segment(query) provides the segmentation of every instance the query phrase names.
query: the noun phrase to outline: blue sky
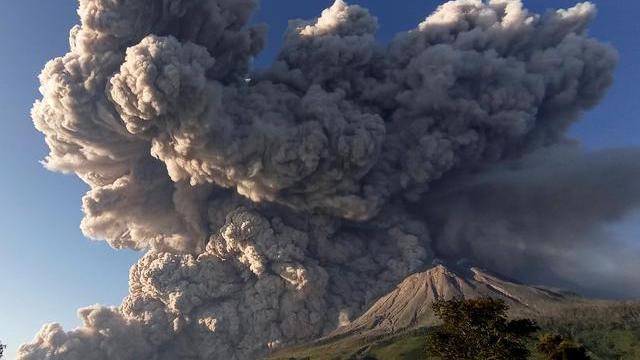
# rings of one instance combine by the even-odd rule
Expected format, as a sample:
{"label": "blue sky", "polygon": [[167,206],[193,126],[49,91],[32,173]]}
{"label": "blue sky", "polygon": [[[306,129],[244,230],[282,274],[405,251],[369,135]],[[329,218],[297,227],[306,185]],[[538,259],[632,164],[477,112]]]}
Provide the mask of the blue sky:
{"label": "blue sky", "polygon": [[[87,187],[77,178],[48,172],[38,162],[48,153],[43,138],[33,127],[29,115],[31,104],[38,95],[37,75],[48,59],[65,54],[68,48],[68,31],[77,21],[75,0],[22,0],[6,2],[0,15],[0,122],[3,126],[0,136],[0,246],[0,340],[9,345],[9,359],[13,358],[16,345],[31,339],[43,323],[57,321],[69,329],[77,325],[76,308],[96,303],[118,304],[127,291],[128,269],[139,255],[130,251],[114,251],[103,243],[86,240],[79,231],[81,198]],[[640,99],[638,95],[640,79],[640,24],[634,16],[640,11],[640,1],[595,0],[601,11],[590,30],[593,35],[614,45],[620,52],[621,58],[614,85],[605,101],[572,130],[572,134],[590,148],[640,145]],[[264,66],[275,56],[288,19],[314,17],[331,4],[330,0],[264,0],[255,21],[270,24],[269,46],[257,62],[258,66]],[[396,32],[411,28],[435,8],[440,1],[426,0],[404,0],[400,2],[381,0],[350,1],[364,5],[380,18],[380,41],[388,41]],[[530,10],[541,11],[549,7],[565,7],[573,5],[576,1],[556,0],[524,0]],[[617,236],[633,238],[640,232],[635,224],[628,224],[618,230]]]}

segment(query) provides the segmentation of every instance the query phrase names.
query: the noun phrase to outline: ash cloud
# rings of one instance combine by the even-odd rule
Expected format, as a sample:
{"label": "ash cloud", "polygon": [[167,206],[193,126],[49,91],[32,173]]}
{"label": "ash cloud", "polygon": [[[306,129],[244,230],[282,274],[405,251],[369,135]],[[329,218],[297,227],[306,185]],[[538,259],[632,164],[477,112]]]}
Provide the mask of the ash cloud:
{"label": "ash cloud", "polygon": [[625,148],[586,152],[574,145],[564,144],[540,150],[521,159],[480,170],[444,184],[425,199],[425,203],[439,204],[432,208],[427,205],[423,208],[434,240],[433,247],[439,256],[461,258],[529,282],[542,282],[547,285],[570,286],[598,296],[640,296],[640,286],[636,278],[640,268],[635,260],[640,254],[640,250],[625,244],[612,234],[612,225],[622,223],[634,214],[640,203],[640,148]]}
{"label": "ash cloud", "polygon": [[[83,326],[67,333],[59,325],[47,325],[19,351],[18,359],[255,359],[278,347],[299,343],[323,335],[361,313],[370,303],[409,274],[429,265],[443,248],[462,258],[455,238],[447,245],[438,226],[456,220],[455,204],[441,200],[454,194],[437,189],[460,180],[459,174],[500,167],[565,140],[565,131],[583,112],[596,105],[611,83],[617,56],[613,49],[589,37],[585,29],[597,11],[590,2],[540,15],[528,12],[519,0],[456,0],[442,5],[413,30],[399,34],[386,46],[376,43],[377,20],[366,9],[338,0],[316,19],[292,21],[277,59],[267,70],[251,71],[251,60],[264,47],[265,27],[248,24],[257,3],[253,0],[205,0],[126,1],[80,0],[80,23],[70,31],[70,53],[49,62],[40,76],[42,99],[35,102],[32,119],[52,150],[44,163],[50,170],[75,173],[92,188],[83,198],[84,218],[80,227],[88,237],[107,240],[113,247],[148,251],[130,271],[130,294],[115,308],[96,306],[80,310]],[[469,233],[475,248],[483,246],[483,237]],[[602,212],[621,210],[615,207],[601,208]]]}

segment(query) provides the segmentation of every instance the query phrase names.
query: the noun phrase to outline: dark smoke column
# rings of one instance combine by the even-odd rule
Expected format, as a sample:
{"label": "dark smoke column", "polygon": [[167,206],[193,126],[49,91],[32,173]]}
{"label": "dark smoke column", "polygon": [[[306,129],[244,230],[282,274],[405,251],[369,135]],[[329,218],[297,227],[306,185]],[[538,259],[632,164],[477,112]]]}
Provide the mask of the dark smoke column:
{"label": "dark smoke column", "polygon": [[564,132],[583,111],[595,105],[609,85],[617,56],[610,48],[587,37],[584,31],[596,8],[588,3],[540,16],[526,12],[519,0],[453,1],[442,6],[415,29],[398,35],[387,48],[375,43],[377,20],[365,9],[338,1],[314,21],[292,21],[279,57],[270,69],[250,74],[250,60],[264,47],[264,28],[246,25],[257,4],[251,0],[80,0],[81,24],[71,30],[69,54],[48,63],[40,78],[43,98],[34,105],[33,118],[51,150],[45,164],[51,170],[75,173],[92,188],[83,199],[82,231],[89,237],[106,240],[114,247],[149,251],[130,271],[130,293],[118,308],[92,307],[79,310],[83,326],[67,333],[57,324],[45,325],[33,341],[20,349],[18,359],[256,359],[276,347],[298,343],[325,334],[358,315],[365,307],[407,275],[428,265],[433,259],[427,227],[410,209],[436,179],[480,165],[514,158],[564,139]]}

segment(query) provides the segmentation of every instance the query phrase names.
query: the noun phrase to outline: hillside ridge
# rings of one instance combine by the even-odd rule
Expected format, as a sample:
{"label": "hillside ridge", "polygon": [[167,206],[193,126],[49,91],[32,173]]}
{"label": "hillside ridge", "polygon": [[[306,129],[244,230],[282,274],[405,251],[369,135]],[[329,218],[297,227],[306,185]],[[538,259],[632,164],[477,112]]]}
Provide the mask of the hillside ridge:
{"label": "hillside ridge", "polygon": [[334,336],[348,333],[377,332],[391,333],[410,328],[433,325],[436,321],[430,305],[437,300],[457,298],[466,299],[482,297],[490,297],[504,300],[509,307],[510,315],[517,317],[535,317],[543,313],[550,307],[571,303],[579,302],[583,299],[574,294],[541,287],[530,286],[507,280],[476,267],[470,268],[467,275],[463,275],[443,265],[438,265],[423,272],[410,275],[394,289],[374,303],[365,313],[348,324],[338,329],[330,335]]}

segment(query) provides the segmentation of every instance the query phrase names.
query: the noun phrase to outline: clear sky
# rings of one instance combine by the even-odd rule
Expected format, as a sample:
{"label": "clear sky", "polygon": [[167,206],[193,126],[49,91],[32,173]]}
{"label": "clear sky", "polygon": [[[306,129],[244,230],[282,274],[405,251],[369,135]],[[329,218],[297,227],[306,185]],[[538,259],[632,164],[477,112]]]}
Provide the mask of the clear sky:
{"label": "clear sky", "polygon": [[[0,123],[3,127],[0,136],[0,272],[0,340],[9,345],[7,359],[13,359],[17,344],[30,340],[43,323],[56,321],[68,328],[77,326],[75,309],[96,303],[119,304],[127,289],[128,269],[140,255],[130,251],[114,251],[103,243],[86,240],[79,230],[81,198],[87,188],[77,178],[48,172],[38,162],[48,153],[43,138],[33,127],[29,114],[32,101],[39,97],[37,75],[48,59],[62,55],[68,50],[68,31],[77,21],[76,0],[20,0],[4,2],[0,18]],[[638,38],[640,27],[635,15],[640,12],[640,2],[631,0],[595,0],[601,12],[591,27],[591,34],[614,45],[620,52],[621,58],[615,83],[604,102],[573,129],[572,134],[590,148],[599,148],[640,145],[640,42]],[[257,61],[257,66],[266,66],[275,55],[288,19],[316,17],[332,0],[264,0],[255,21],[269,23],[270,33],[268,48]],[[352,0],[369,8],[381,20],[380,41],[388,41],[396,32],[412,28],[441,2],[432,0]],[[524,0],[529,9],[539,12],[549,7],[565,7],[573,5],[576,1],[558,0]],[[619,229],[617,235],[635,241],[640,224],[629,223]]]}

